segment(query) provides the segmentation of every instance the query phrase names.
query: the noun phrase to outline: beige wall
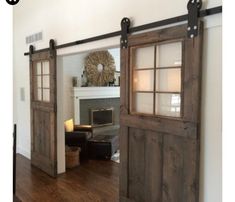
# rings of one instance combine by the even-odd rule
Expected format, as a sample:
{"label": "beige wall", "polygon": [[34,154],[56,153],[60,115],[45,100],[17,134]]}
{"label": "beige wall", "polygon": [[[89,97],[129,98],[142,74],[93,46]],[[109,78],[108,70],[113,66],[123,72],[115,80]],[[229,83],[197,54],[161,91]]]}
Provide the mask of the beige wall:
{"label": "beige wall", "polygon": [[[14,8],[14,120],[18,125],[18,140],[17,147],[19,152],[30,158],[30,109],[29,86],[29,73],[28,58],[22,55],[29,49],[25,43],[25,36],[38,31],[43,31],[44,35],[44,39],[42,42],[35,44],[37,49],[47,47],[49,39],[53,38],[56,39],[58,44],[64,43],[97,35],[118,30],[120,29],[120,22],[123,16],[131,18],[133,26],[151,22],[187,13],[186,5],[188,0],[149,0],[145,1],[141,0],[95,0],[91,1],[85,0],[72,0],[68,1],[62,0],[21,0],[19,4]],[[202,124],[201,171],[200,202],[221,202],[221,152],[221,71],[222,67],[221,62],[221,30],[222,26],[221,19],[221,15],[217,15],[205,19],[204,53],[203,62],[203,85],[202,108]],[[59,55],[96,49],[104,47],[113,47],[119,44],[119,37],[114,38],[65,49],[58,51]],[[208,0],[204,2],[204,7],[208,8],[222,4],[221,0]],[[59,171],[64,172],[64,165],[63,152],[58,151],[59,162]],[[20,88],[24,88],[26,100],[22,101],[20,100]],[[58,143],[62,145],[63,141]]]}

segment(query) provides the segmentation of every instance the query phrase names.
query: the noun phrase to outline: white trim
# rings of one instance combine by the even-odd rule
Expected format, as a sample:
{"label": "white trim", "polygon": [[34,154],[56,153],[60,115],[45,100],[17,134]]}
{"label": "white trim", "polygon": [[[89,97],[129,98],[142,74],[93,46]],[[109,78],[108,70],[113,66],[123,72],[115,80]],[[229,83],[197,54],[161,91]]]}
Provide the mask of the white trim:
{"label": "white trim", "polygon": [[208,29],[219,26],[222,26],[222,15],[221,13],[219,14],[214,15],[212,16],[208,16],[203,19],[204,25],[204,29]]}
{"label": "white trim", "polygon": [[120,96],[120,87],[78,87],[80,88],[75,88],[73,89],[74,107],[74,118],[75,124],[80,124],[80,100],[85,99],[90,99],[109,98],[119,98]]}

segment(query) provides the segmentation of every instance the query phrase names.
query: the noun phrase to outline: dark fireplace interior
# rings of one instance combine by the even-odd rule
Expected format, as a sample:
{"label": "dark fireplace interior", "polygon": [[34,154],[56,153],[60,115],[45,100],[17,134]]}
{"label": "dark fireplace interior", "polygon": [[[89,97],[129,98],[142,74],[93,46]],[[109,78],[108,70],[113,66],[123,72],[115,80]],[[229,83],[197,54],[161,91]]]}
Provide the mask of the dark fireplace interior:
{"label": "dark fireplace interior", "polygon": [[91,109],[90,116],[90,124],[93,126],[98,126],[113,125],[113,114],[114,110],[113,107],[111,108],[107,108],[95,109]]}
{"label": "dark fireplace interior", "polygon": [[89,124],[97,126],[108,125],[119,125],[120,102],[120,98],[105,98],[103,99],[88,99],[80,100],[80,123],[83,124]]}

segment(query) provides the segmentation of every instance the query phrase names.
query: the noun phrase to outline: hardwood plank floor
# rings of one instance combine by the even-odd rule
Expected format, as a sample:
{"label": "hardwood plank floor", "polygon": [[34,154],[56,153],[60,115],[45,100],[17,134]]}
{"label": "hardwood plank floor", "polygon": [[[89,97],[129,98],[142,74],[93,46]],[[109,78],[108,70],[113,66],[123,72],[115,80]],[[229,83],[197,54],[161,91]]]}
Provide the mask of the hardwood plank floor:
{"label": "hardwood plank floor", "polygon": [[35,167],[31,166],[30,161],[21,155],[17,155],[16,188],[16,194],[22,202],[93,202],[118,202],[119,172],[118,164],[112,161],[92,160],[83,163],[78,167],[73,169],[67,170],[67,172],[58,176],[56,180],[52,178]]}

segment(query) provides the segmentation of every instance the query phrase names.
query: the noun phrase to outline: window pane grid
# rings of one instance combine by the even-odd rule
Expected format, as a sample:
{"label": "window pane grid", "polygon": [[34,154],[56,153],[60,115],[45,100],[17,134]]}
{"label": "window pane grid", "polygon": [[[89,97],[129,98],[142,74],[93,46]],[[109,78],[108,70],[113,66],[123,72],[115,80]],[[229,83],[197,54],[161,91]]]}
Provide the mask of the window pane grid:
{"label": "window pane grid", "polygon": [[[132,111],[135,114],[148,114],[156,116],[164,116],[181,117],[182,102],[181,101],[181,88],[182,78],[181,80],[182,70],[182,42],[178,42],[177,46],[181,48],[181,50],[176,50],[176,59],[174,63],[171,62],[174,61],[174,57],[170,58],[170,61],[167,61],[165,55],[161,55],[162,59],[161,63],[158,57],[160,49],[158,44],[149,47],[154,47],[153,55],[154,55],[153,59],[154,67],[143,67],[143,63],[141,67],[139,67],[133,61],[132,70],[133,77],[132,86]],[[145,100],[137,100],[140,94],[153,101],[148,101],[148,105],[152,104],[152,108],[149,106],[147,110]],[[175,47],[170,43],[169,47],[175,51]],[[140,101],[144,102],[142,105],[143,109],[140,108]],[[134,51],[136,52],[139,48],[135,48]],[[164,51],[166,52],[166,47],[163,47]],[[153,56],[148,55],[149,59]],[[167,65],[163,65],[165,61]],[[135,53],[133,55],[137,56],[137,54]],[[151,63],[149,60],[147,64]],[[148,48],[148,54],[150,53]],[[147,73],[150,76],[146,76]],[[164,44],[166,46],[169,44]],[[139,81],[143,81],[139,83]]]}
{"label": "window pane grid", "polygon": [[36,85],[35,92],[35,96],[34,96],[37,101],[44,102],[50,102],[50,74],[49,61],[45,60],[46,61],[41,61],[36,63],[36,69],[34,75],[34,79],[36,83],[34,84]]}

